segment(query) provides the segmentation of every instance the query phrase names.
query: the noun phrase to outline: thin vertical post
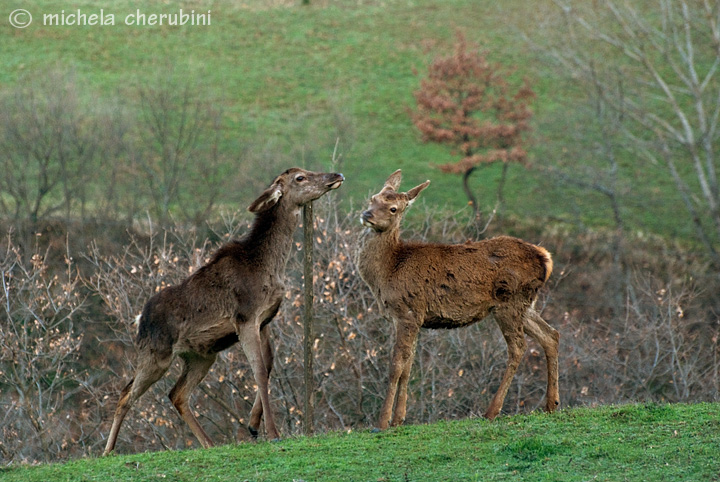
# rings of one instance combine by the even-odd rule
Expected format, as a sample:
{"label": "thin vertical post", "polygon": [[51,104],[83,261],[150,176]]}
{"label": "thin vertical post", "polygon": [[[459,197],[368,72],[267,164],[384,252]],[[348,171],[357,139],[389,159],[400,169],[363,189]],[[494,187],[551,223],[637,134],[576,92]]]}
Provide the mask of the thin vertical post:
{"label": "thin vertical post", "polygon": [[312,203],[308,203],[303,208],[303,226],[304,244],[303,248],[304,256],[304,309],[303,313],[304,327],[304,384],[305,388],[303,430],[305,435],[311,435],[314,431],[314,385],[313,362],[314,333],[313,326],[313,253],[314,221],[313,216]]}

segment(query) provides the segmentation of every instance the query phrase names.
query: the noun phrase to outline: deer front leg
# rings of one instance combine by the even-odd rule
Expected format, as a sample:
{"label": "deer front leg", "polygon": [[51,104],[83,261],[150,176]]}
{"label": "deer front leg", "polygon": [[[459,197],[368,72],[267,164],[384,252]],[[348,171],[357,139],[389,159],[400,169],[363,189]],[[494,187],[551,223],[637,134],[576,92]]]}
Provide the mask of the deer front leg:
{"label": "deer front leg", "polygon": [[[266,432],[269,439],[279,439],[279,433],[276,427],[269,400],[269,376],[263,359],[261,338],[257,323],[248,322],[241,324],[238,328],[238,334],[245,354],[252,369],[253,373],[258,389],[258,395],[261,401],[262,413],[264,415]],[[250,432],[258,431],[259,426],[250,426]]]}
{"label": "deer front leg", "polygon": [[[262,357],[269,378],[272,368],[274,359],[274,355],[271,343],[269,337],[269,328],[267,324],[260,330]],[[259,390],[252,408],[248,428],[252,437],[257,439],[258,431],[263,412],[261,396]]]}
{"label": "deer front leg", "polygon": [[392,424],[399,425],[404,421],[406,411],[407,385],[411,366],[413,361],[416,342],[420,324],[414,321],[396,321],[396,339],[392,355],[388,389],[380,414],[377,428],[383,430],[389,426],[395,400],[397,395],[398,402],[396,406]]}
{"label": "deer front leg", "polygon": [[413,340],[407,342],[411,345],[407,354],[407,358],[404,362],[404,367],[400,376],[398,388],[397,399],[391,425],[396,426],[403,424],[405,420],[406,414],[407,396],[408,398],[407,389],[410,375],[415,356],[419,329],[418,325],[410,325],[407,329],[407,336]]}

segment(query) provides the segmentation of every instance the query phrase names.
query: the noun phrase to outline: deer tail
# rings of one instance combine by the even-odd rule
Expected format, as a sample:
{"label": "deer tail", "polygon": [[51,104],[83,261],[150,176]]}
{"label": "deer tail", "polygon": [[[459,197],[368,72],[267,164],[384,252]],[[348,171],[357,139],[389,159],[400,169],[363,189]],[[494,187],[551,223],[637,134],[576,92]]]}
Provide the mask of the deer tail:
{"label": "deer tail", "polygon": [[544,266],[544,270],[545,270],[543,278],[543,282],[547,282],[551,275],[553,268],[553,261],[551,256],[549,252],[543,247],[537,246],[537,248],[541,256]]}

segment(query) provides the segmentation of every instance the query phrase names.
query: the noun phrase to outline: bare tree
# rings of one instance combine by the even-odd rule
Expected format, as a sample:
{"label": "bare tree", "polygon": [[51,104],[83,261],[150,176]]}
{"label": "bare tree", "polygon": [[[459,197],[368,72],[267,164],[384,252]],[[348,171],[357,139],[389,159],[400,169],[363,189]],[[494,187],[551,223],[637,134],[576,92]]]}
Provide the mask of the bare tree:
{"label": "bare tree", "polygon": [[[631,288],[629,281],[630,270],[626,254],[626,224],[625,213],[628,200],[629,169],[622,161],[622,156],[627,148],[627,140],[619,134],[624,121],[617,111],[609,108],[601,92],[591,91],[586,104],[573,99],[573,106],[566,109],[569,114],[559,121],[567,125],[583,125],[582,131],[576,130],[570,134],[573,138],[556,156],[552,163],[545,163],[537,167],[546,173],[548,179],[560,186],[565,192],[570,188],[579,188],[587,194],[600,197],[592,205],[605,214],[609,211],[614,233],[609,247],[613,257],[614,272],[611,276],[616,281],[608,286],[606,295],[614,298],[614,303],[609,304],[620,313],[625,303],[626,290]],[[577,209],[577,218],[573,221],[582,225],[581,216],[589,214]],[[561,129],[556,118],[547,121],[553,129]]]}
{"label": "bare tree", "polygon": [[142,176],[144,189],[153,206],[153,213],[165,226],[169,222],[173,208],[179,211],[183,219],[197,224],[203,221],[214,206],[226,183],[227,173],[223,171],[223,165],[219,147],[221,128],[220,111],[202,95],[206,90],[200,85],[187,80],[179,81],[172,73],[138,89],[139,115],[136,132],[136,140],[131,141],[130,148],[133,164]]}
{"label": "bare tree", "polygon": [[124,219],[127,226],[131,225],[133,218],[143,203],[138,197],[137,180],[129,155],[131,151],[129,141],[132,128],[130,120],[130,107],[122,101],[122,97],[118,96],[111,100],[104,101],[96,119],[97,126],[103,134],[101,138],[98,155],[102,160],[102,168],[99,172],[101,191],[93,193],[97,216],[105,220],[114,220]]}
{"label": "bare tree", "polygon": [[689,215],[697,236],[716,265],[720,265],[720,253],[716,247],[720,237],[720,186],[718,182],[718,150],[720,110],[720,3],[716,1],[661,0],[640,5],[603,0],[584,7],[562,0],[556,0],[564,23],[553,30],[562,32],[551,52],[564,68],[586,88],[597,93],[605,104],[626,121],[617,125],[632,143],[634,150],[650,161],[652,166],[662,166],[673,182]]}
{"label": "bare tree", "polygon": [[66,219],[76,215],[84,218],[93,180],[97,178],[95,166],[99,143],[95,117],[80,98],[73,75],[64,71],[56,70],[37,73],[32,77],[26,79],[0,99],[0,172],[0,186],[4,194],[0,198],[0,210],[27,234],[35,230],[38,224],[59,213],[64,213]]}

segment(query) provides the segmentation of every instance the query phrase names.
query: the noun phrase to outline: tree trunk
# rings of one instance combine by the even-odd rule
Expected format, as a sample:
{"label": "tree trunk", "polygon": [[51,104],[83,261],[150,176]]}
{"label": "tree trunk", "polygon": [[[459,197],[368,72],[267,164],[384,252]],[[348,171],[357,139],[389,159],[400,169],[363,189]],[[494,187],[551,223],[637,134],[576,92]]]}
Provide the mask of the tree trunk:
{"label": "tree trunk", "polygon": [[473,210],[473,215],[475,222],[479,225],[481,222],[481,215],[477,201],[471,189],[470,189],[468,181],[471,174],[475,171],[475,167],[473,167],[464,172],[462,180],[463,182],[463,189],[466,195]]}
{"label": "tree trunk", "polygon": [[508,162],[503,162],[500,180],[499,181],[497,191],[497,213],[498,219],[502,224],[503,211],[505,199],[504,198],[504,187],[506,182],[507,176],[508,166]]}
{"label": "tree trunk", "polygon": [[313,356],[314,334],[313,317],[313,223],[314,225],[312,202],[304,205],[303,212],[304,255],[303,259],[304,269],[304,309],[303,313],[304,325],[304,382],[305,388],[303,422],[303,431],[306,436],[312,435],[314,431],[314,389]]}

